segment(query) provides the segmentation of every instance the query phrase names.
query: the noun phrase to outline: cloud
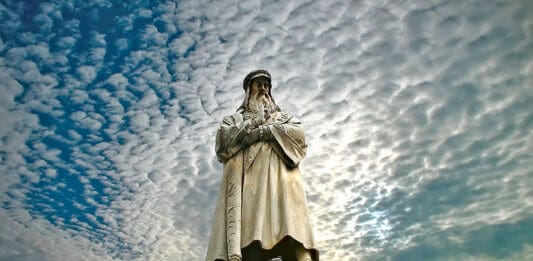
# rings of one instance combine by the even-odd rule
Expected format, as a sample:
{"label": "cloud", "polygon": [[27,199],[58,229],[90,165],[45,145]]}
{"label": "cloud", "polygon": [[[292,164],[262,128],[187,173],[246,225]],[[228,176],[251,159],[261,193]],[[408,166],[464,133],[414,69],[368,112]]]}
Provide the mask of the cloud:
{"label": "cloud", "polygon": [[302,120],[307,133],[308,156],[301,165],[314,226],[322,260],[529,259],[532,255],[532,240],[526,229],[532,225],[528,185],[531,174],[532,79],[530,2],[501,3],[497,1],[470,2],[438,0],[383,3],[369,1],[219,2],[191,1],[160,3],[133,2],[125,5],[103,1],[92,3],[8,3],[0,5],[0,76],[3,93],[0,99],[0,143],[1,238],[0,259],[51,260],[92,259],[203,260],[222,171],[214,152],[214,134],[223,116],[233,113],[243,99],[242,78],[251,70],[264,67],[273,74],[273,95],[279,105]]}

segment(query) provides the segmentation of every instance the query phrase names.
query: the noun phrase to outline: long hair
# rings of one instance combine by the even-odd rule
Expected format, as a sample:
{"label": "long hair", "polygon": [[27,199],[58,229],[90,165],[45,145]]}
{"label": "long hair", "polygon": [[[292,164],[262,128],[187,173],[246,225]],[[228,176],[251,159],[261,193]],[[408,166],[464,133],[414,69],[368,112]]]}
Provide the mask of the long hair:
{"label": "long hair", "polygon": [[281,111],[280,107],[276,104],[271,94],[272,85],[271,82],[271,77],[270,73],[266,70],[255,70],[251,72],[244,78],[243,83],[243,88],[245,91],[245,97],[241,105],[237,110],[238,112],[240,111],[249,110],[249,104],[251,96],[251,88],[250,88],[253,81],[254,76],[258,75],[266,77],[268,80],[269,86],[267,95],[271,102],[273,106],[272,111],[268,111],[271,113],[275,111]]}
{"label": "long hair", "polygon": [[[238,107],[237,111],[240,112],[251,109],[249,107],[250,100],[252,97],[251,96],[251,90],[250,86],[252,81],[250,81],[245,89],[245,96],[243,101],[239,108]],[[267,98],[269,99],[273,106],[272,111],[269,111],[269,113],[273,113],[275,111],[281,111],[281,109],[276,103],[271,94],[271,86],[269,83],[269,90],[268,88]]]}

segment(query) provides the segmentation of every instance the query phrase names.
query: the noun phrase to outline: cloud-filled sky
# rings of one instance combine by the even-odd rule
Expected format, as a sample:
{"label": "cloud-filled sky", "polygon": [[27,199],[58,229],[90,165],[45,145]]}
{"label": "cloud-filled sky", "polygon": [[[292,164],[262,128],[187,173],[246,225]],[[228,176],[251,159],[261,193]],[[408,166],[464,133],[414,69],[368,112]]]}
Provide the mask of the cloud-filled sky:
{"label": "cloud-filled sky", "polygon": [[214,155],[214,135],[223,116],[233,113],[243,99],[242,79],[249,71],[263,67],[273,74],[273,95],[280,107],[302,119],[309,144],[308,156],[301,165],[314,228],[322,260],[524,260],[533,258],[533,2],[528,0],[502,1],[491,0],[303,1],[14,1],[0,1],[0,260],[204,260],[222,167]]}

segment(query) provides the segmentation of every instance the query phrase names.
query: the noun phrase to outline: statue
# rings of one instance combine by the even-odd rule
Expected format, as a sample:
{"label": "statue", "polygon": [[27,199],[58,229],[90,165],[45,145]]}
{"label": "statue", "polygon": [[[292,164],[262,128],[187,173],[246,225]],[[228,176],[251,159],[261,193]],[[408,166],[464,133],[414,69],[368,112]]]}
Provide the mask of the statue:
{"label": "statue", "polygon": [[218,160],[224,164],[223,177],[217,202],[206,260],[211,261],[215,260],[234,261],[240,260],[251,261],[278,260],[315,261],[319,259],[318,251],[315,247],[311,226],[308,219],[306,199],[298,166],[306,153],[305,135],[299,121],[294,117],[282,111],[276,104],[271,94],[271,74],[264,70],[256,70],[248,74],[244,80],[245,99],[235,115],[225,116],[217,132],[215,148]]}

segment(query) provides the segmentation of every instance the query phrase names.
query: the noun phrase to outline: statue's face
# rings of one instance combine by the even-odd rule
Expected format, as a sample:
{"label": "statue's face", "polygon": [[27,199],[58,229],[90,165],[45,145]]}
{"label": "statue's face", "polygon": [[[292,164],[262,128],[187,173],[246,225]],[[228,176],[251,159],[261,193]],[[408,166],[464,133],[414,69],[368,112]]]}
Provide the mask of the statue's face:
{"label": "statue's face", "polygon": [[252,97],[256,97],[258,94],[263,96],[267,96],[268,93],[270,88],[269,82],[267,78],[263,77],[258,77],[260,78],[253,79],[251,86],[251,95]]}

